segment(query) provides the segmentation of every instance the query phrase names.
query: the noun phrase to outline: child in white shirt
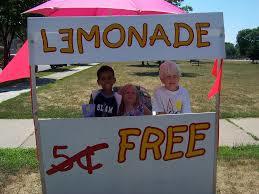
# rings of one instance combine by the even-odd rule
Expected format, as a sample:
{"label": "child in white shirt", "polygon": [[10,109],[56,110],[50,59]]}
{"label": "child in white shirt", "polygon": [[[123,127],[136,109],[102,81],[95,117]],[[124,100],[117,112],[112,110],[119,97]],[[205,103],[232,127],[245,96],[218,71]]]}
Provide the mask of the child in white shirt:
{"label": "child in white shirt", "polygon": [[169,61],[165,61],[160,67],[159,72],[159,76],[161,81],[163,85],[155,90],[153,102],[153,111],[155,111],[157,115],[158,114],[172,114],[187,113],[191,113],[190,100],[189,95],[187,90],[179,85],[180,76],[180,72],[178,67],[175,62]]}

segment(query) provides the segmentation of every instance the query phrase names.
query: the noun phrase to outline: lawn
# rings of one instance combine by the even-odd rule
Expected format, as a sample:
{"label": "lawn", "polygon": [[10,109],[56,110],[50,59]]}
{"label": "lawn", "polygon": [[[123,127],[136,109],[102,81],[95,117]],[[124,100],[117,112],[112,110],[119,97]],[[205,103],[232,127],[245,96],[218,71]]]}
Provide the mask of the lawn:
{"label": "lawn", "polygon": [[37,172],[38,170],[38,163],[35,156],[35,150],[33,149],[0,149],[0,193],[3,193],[3,189],[4,187],[10,180],[12,176],[16,176],[20,171],[25,169],[31,173],[33,172]]}
{"label": "lawn", "polygon": [[37,72],[36,76],[38,77],[42,77],[50,75],[54,73],[61,72],[69,71],[70,70],[76,67],[78,67],[78,65],[69,65],[71,66],[67,66],[59,67],[55,69],[50,69],[43,71]]}
{"label": "lawn", "polygon": [[[41,87],[37,90],[39,109],[39,117],[46,118],[64,118],[81,117],[81,104],[88,102],[91,91],[99,87],[96,82],[96,71],[101,66],[96,66],[50,84]],[[248,117],[259,117],[259,64],[253,64],[246,62],[231,62],[227,61],[224,65],[223,84],[221,103],[221,118]],[[182,72],[181,84],[189,90],[191,99],[192,112],[200,112],[215,111],[215,99],[207,100],[207,94],[214,80],[210,73],[212,66],[212,62],[207,61],[203,61],[200,66],[192,65],[187,62],[179,62]],[[160,85],[160,81],[158,77],[158,64],[152,64],[149,66],[143,66],[136,61],[131,63],[115,63],[111,64],[115,71],[117,80],[116,85],[122,85],[126,83],[131,83],[143,86],[152,94],[155,88]],[[0,118],[31,118],[31,113],[30,96],[28,92],[13,99],[11,99],[0,104]]]}
{"label": "lawn", "polygon": [[[259,145],[250,145],[248,146],[242,146],[230,148],[228,147],[220,147],[218,154],[217,181],[217,193],[258,193],[259,189]],[[40,177],[38,167],[38,163],[35,156],[35,149],[0,149],[0,193],[37,193],[41,193],[41,188]]]}

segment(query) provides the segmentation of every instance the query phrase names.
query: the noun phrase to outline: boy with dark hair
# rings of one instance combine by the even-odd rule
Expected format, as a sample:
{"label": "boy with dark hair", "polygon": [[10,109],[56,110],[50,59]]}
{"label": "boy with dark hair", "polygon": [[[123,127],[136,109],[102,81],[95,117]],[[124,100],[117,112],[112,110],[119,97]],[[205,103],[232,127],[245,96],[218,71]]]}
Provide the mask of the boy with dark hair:
{"label": "boy with dark hair", "polygon": [[97,82],[99,86],[101,86],[102,89],[95,91],[92,92],[89,104],[94,104],[95,106],[95,117],[108,117],[117,116],[122,97],[118,93],[113,91],[113,85],[115,84],[116,80],[115,76],[114,71],[110,66],[104,65],[99,68],[97,72]]}

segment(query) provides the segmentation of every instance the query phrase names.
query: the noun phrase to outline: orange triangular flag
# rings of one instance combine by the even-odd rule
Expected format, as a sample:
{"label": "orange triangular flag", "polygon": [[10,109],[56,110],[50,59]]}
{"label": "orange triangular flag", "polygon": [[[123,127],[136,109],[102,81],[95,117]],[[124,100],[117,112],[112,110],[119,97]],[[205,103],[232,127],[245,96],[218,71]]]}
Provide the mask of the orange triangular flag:
{"label": "orange triangular flag", "polygon": [[216,77],[217,75],[218,59],[216,59],[215,58],[213,67],[211,73],[211,74]]}
{"label": "orange triangular flag", "polygon": [[[219,92],[221,89],[221,84],[223,65],[223,59],[221,59],[221,62],[219,71],[216,75],[216,79],[209,93],[208,94],[208,99],[210,99],[218,93],[219,93]],[[215,66],[215,63],[214,64]]]}

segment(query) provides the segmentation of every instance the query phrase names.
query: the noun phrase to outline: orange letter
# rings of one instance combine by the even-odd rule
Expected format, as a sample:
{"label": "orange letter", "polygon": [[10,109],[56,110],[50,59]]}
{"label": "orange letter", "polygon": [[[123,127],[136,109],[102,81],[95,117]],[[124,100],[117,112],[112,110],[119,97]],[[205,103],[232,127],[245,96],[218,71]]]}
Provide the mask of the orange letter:
{"label": "orange letter", "polygon": [[82,38],[83,36],[85,40],[90,41],[95,37],[95,48],[100,48],[100,34],[99,27],[98,25],[94,25],[91,29],[90,33],[88,33],[81,28],[78,28],[77,30],[77,34],[78,50],[81,55],[84,51],[83,50],[82,40]]}
{"label": "orange letter", "polygon": [[188,126],[184,125],[180,126],[173,126],[168,127],[167,132],[167,142],[166,149],[164,157],[165,162],[166,161],[176,159],[183,157],[184,153],[182,151],[174,152],[173,151],[173,145],[176,143],[182,143],[183,139],[183,137],[181,136],[176,136],[173,134],[177,133],[186,132],[188,130]]}
{"label": "orange letter", "polygon": [[206,28],[210,27],[210,23],[196,23],[197,37],[197,47],[199,48],[203,47],[207,47],[210,46],[210,42],[202,42],[202,35],[207,35],[208,33],[208,31],[206,30],[202,30],[202,28]]}
{"label": "orange letter", "polygon": [[189,140],[187,152],[185,155],[188,158],[204,155],[206,151],[204,148],[199,149],[195,149],[195,147],[196,141],[203,140],[206,138],[205,134],[197,134],[196,131],[201,130],[208,130],[210,127],[210,123],[200,123],[196,124],[191,124],[189,128]]}
{"label": "orange letter", "polygon": [[163,28],[164,27],[160,24],[157,24],[153,34],[150,38],[150,46],[153,46],[156,40],[164,40],[164,42],[165,42],[167,46],[171,46],[171,44],[166,33]]}
{"label": "orange letter", "polygon": [[132,26],[129,27],[128,32],[128,46],[131,46],[132,44],[132,40],[134,35],[139,44],[141,48],[145,47],[146,46],[147,38],[147,25],[145,22],[143,25],[143,31],[142,35],[143,33],[142,38],[136,29]]}
{"label": "orange letter", "polygon": [[55,52],[56,51],[56,47],[49,47],[48,45],[48,41],[46,33],[46,30],[45,29],[41,29],[41,34],[43,45],[43,49],[44,53],[49,52]]}
{"label": "orange letter", "polygon": [[[110,48],[118,48],[124,43],[126,35],[125,31],[122,25],[118,24],[119,23],[115,23],[113,24],[112,24],[105,28],[104,32],[103,33],[103,41],[106,46]],[[113,30],[116,29],[120,31],[120,39],[115,43],[111,43],[108,39],[108,33]]]}
{"label": "orange letter", "polygon": [[67,34],[67,36],[63,36],[61,40],[63,41],[67,41],[68,43],[68,47],[66,48],[61,48],[60,51],[62,53],[74,53],[73,44],[73,29],[71,28],[69,29],[60,29],[59,32],[61,34]]}
{"label": "orange letter", "polygon": [[125,129],[121,129],[119,130],[120,142],[119,146],[118,161],[120,163],[122,163],[126,161],[126,151],[129,150],[133,150],[135,148],[135,144],[132,142],[128,142],[128,136],[140,136],[141,132],[141,130],[137,128],[127,128]]}
{"label": "orange letter", "polygon": [[[165,138],[165,134],[161,129],[152,127],[146,127],[143,134],[141,143],[140,152],[140,160],[144,160],[146,159],[147,151],[148,149],[152,149],[153,151],[154,156],[155,160],[159,160],[161,157],[162,156],[160,147],[162,143],[163,143]],[[151,134],[157,136],[157,139],[155,141],[149,142]]]}
{"label": "orange letter", "polygon": [[[190,46],[188,45],[192,44],[194,37],[194,33],[191,27],[188,25],[184,23],[176,23],[174,24],[175,28],[175,41],[173,46],[174,48],[178,48],[182,46]],[[180,38],[180,28],[183,28],[187,30],[189,34],[189,36],[188,40],[184,41],[181,41]]]}

